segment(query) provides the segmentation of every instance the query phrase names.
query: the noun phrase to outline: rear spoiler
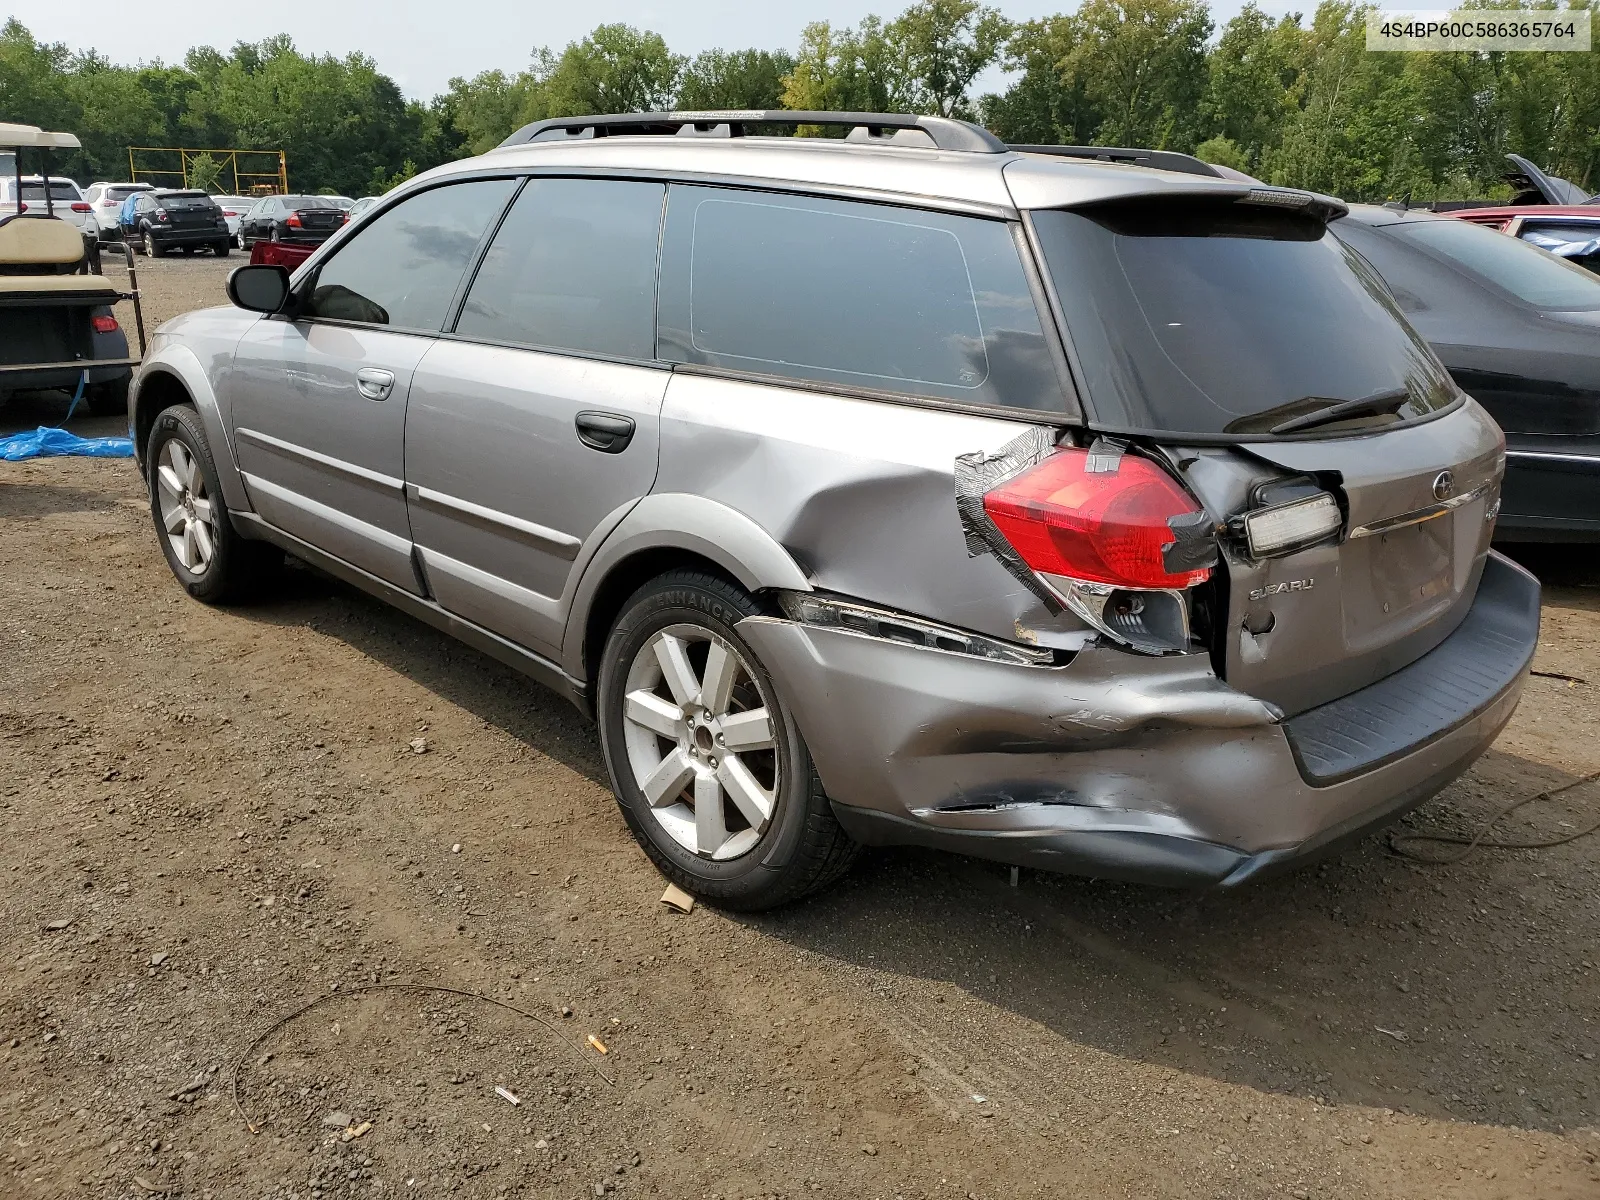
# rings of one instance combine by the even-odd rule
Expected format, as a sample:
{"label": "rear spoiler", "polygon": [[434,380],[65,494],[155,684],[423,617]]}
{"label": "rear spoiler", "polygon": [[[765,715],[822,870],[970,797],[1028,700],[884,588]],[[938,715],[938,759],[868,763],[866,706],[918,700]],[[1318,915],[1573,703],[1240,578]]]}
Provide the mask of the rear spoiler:
{"label": "rear spoiler", "polygon": [[1017,152],[1076,158],[1138,166],[1182,173],[1255,182],[1241,173],[1207,163],[1197,157],[1179,152],[1138,148],[1086,146],[1022,144],[1010,144],[1008,148]]}

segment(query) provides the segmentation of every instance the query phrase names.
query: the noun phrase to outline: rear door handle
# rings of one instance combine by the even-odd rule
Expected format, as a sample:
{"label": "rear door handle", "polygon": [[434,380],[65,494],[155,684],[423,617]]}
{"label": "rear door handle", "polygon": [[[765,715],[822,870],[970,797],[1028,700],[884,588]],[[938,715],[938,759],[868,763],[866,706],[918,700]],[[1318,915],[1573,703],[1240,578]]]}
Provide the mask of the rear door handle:
{"label": "rear door handle", "polygon": [[392,372],[376,368],[361,368],[356,373],[357,386],[362,396],[372,401],[382,401],[388,398],[396,378]]}
{"label": "rear door handle", "polygon": [[585,446],[605,453],[619,453],[626,449],[637,427],[633,419],[622,415],[592,410],[576,413],[575,424],[578,437]]}

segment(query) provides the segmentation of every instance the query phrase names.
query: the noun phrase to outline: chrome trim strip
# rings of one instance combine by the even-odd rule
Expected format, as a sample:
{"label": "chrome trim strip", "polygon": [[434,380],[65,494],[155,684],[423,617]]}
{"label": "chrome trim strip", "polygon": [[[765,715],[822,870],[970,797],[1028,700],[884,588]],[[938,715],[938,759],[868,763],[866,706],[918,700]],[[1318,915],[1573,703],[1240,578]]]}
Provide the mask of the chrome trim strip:
{"label": "chrome trim strip", "polygon": [[427,488],[409,484],[405,488],[408,499],[457,514],[466,516],[502,528],[538,545],[548,552],[568,561],[575,559],[582,544],[581,540],[557,530]]}
{"label": "chrome trim strip", "polygon": [[1548,461],[1589,463],[1600,466],[1600,454],[1572,453],[1508,449],[1505,452],[1508,458],[1516,458]]}
{"label": "chrome trim strip", "polygon": [[297,445],[245,427],[235,429],[235,438],[240,441],[253,443],[265,449],[277,452],[306,464],[327,469],[364,483],[395,492],[404,491],[404,481]]}
{"label": "chrome trim strip", "polygon": [[1476,500],[1491,492],[1497,481],[1491,478],[1461,495],[1399,515],[1352,528],[1348,535],[1350,539],[1384,533],[1424,522],[1445,514]]}

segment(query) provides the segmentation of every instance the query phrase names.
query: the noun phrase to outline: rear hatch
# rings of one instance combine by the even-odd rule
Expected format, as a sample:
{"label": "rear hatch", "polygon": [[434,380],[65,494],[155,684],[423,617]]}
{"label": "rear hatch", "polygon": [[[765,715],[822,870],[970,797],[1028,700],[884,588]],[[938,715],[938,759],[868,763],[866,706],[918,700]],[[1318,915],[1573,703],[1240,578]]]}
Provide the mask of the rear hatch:
{"label": "rear hatch", "polygon": [[210,230],[216,229],[221,210],[207,193],[179,193],[162,195],[156,201],[167,213],[166,225],[173,230],[190,231],[203,229]]}
{"label": "rear hatch", "polygon": [[[1222,564],[1195,604],[1220,673],[1237,688],[1296,713],[1360,688],[1410,663],[1442,641],[1466,615],[1486,556],[1503,464],[1503,439],[1494,423],[1458,390],[1427,344],[1408,326],[1369,267],[1331,236],[1317,207],[1295,207],[1292,194],[1262,191],[1267,203],[1229,197],[1144,199],[1031,215],[1061,305],[1096,426],[1107,436],[1166,459],[1222,530]],[[1269,522],[1246,516],[1267,509],[1307,522],[1303,536],[1274,542]]]}

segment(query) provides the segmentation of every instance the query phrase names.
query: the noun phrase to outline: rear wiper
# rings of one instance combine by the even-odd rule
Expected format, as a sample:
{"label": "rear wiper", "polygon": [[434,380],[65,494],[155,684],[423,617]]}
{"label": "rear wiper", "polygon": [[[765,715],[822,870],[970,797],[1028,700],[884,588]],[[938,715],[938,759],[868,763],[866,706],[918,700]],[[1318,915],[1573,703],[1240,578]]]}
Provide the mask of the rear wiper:
{"label": "rear wiper", "polygon": [[1268,432],[1273,435],[1285,434],[1336,422],[1350,417],[1390,413],[1394,413],[1411,398],[1407,388],[1399,388],[1352,400],[1332,404],[1328,407],[1288,419],[1270,428]]}

